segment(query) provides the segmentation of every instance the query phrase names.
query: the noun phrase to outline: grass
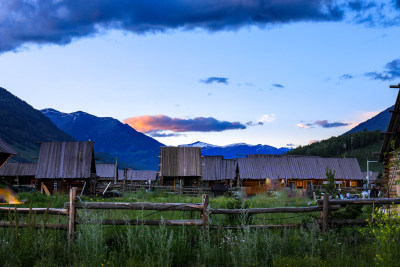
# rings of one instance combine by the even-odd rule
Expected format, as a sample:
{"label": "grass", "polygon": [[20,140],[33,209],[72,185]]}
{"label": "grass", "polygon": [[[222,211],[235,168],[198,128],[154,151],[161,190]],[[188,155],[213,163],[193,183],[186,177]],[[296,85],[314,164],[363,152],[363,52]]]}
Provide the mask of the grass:
{"label": "grass", "polygon": [[[396,244],[400,238],[400,230],[395,224],[390,226],[373,224],[366,228],[351,228],[333,229],[322,235],[315,221],[319,213],[294,217],[289,214],[270,214],[251,216],[252,223],[261,223],[303,222],[305,226],[299,229],[262,230],[250,229],[244,225],[248,224],[249,216],[238,216],[234,218],[224,215],[212,215],[213,224],[237,223],[245,226],[239,230],[229,230],[217,229],[204,232],[201,228],[191,227],[142,226],[105,226],[100,224],[101,218],[141,218],[150,212],[146,211],[90,211],[80,210],[79,216],[82,223],[78,226],[75,241],[69,242],[66,231],[49,230],[29,228],[0,228],[0,258],[3,266],[352,266],[397,266],[399,261],[400,247]],[[249,199],[224,197],[210,198],[210,207],[215,208],[267,207],[290,206],[306,206],[310,200],[306,198],[290,198],[284,193],[273,196],[259,195]],[[163,193],[154,193],[139,192],[124,195],[122,199],[82,198],[83,201],[158,202],[201,203],[201,197],[170,196]],[[50,201],[52,207],[62,207],[69,197],[61,195],[49,197],[37,194],[23,195],[27,200],[26,206],[46,207]],[[199,212],[174,212],[153,213],[149,218],[181,219],[199,218]],[[14,221],[41,222],[44,216],[24,215],[16,215],[11,213],[2,215],[2,220]],[[371,210],[361,209],[359,216],[371,217]],[[56,222],[59,216],[48,215],[46,220]],[[376,216],[382,216],[382,212],[375,212]]]}

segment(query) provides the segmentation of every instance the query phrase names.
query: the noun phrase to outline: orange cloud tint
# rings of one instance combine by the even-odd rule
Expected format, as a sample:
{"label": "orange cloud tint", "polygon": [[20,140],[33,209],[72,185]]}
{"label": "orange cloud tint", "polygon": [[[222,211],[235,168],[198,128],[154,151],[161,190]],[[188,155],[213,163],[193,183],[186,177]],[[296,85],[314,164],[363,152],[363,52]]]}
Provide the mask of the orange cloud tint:
{"label": "orange cloud tint", "polygon": [[203,117],[198,117],[191,119],[173,118],[163,115],[157,115],[153,116],[147,115],[145,116],[139,116],[125,119],[124,122],[129,125],[133,128],[140,132],[147,133],[152,133],[169,130],[175,132],[183,132],[196,131],[200,132],[221,131],[229,130],[234,129],[246,129],[246,126],[238,122],[219,121],[214,118],[210,117],[207,118]]}

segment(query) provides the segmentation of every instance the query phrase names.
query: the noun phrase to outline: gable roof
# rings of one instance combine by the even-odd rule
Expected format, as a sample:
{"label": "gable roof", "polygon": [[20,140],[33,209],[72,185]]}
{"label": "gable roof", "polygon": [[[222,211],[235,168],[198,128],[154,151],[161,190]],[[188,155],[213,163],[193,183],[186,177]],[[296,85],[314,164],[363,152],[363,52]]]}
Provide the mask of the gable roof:
{"label": "gable roof", "polygon": [[160,161],[160,176],[177,177],[183,177],[187,176],[198,177],[202,176],[201,147],[160,147],[161,154]]}
{"label": "gable roof", "polygon": [[40,150],[36,178],[41,179],[54,179],[59,178],[64,179],[73,178],[77,179],[90,178],[92,173],[96,173],[94,158],[93,142],[88,141],[86,142],[42,142]]}
{"label": "gable roof", "polygon": [[2,139],[0,137],[0,153],[4,153],[12,155],[15,155],[20,154],[15,150]]}
{"label": "gable roof", "polygon": [[239,174],[241,179],[294,179],[326,179],[326,169],[327,167],[335,172],[335,179],[344,179],[361,180],[365,179],[361,173],[361,171],[357,159],[353,158],[325,158],[301,156],[286,156],[270,155],[268,156],[260,157],[238,158],[238,166]]}
{"label": "gable roof", "polygon": [[[157,171],[145,170],[137,170],[127,169],[127,181],[155,181],[157,178]],[[118,173],[119,173],[118,180],[124,180],[124,170],[119,170]]]}
{"label": "gable roof", "polygon": [[13,155],[20,154],[16,151],[2,139],[0,137],[0,167]]}
{"label": "gable roof", "polygon": [[5,163],[0,169],[0,176],[35,176],[37,169],[37,164],[35,163]]}
{"label": "gable roof", "polygon": [[115,174],[115,172],[116,164],[112,163],[96,163],[96,174],[101,178],[114,178]]}
{"label": "gable roof", "polygon": [[236,159],[225,159],[221,156],[204,156],[202,159],[202,175],[203,173],[202,180],[204,181],[227,180],[231,180],[235,178],[236,174]]}
{"label": "gable roof", "polygon": [[394,142],[394,147],[399,149],[400,145],[400,89],[393,110],[391,111],[392,113],[391,117],[387,130],[385,134],[384,140],[382,145],[381,152],[379,157],[379,161],[383,160],[386,153],[393,151],[392,146],[392,142]]}

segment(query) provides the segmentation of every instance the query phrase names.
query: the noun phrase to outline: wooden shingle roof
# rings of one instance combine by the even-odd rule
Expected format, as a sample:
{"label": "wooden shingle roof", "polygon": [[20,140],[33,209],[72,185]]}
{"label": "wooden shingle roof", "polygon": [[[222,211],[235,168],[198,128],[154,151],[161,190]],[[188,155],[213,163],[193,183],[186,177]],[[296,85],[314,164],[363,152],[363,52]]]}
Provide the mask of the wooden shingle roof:
{"label": "wooden shingle roof", "polygon": [[202,170],[203,168],[202,175],[202,180],[205,181],[228,180],[231,180],[235,178],[236,174],[236,159],[225,159],[221,156],[204,156],[202,159]]}
{"label": "wooden shingle roof", "polygon": [[396,149],[400,147],[400,90],[399,92],[393,110],[391,111],[392,113],[390,121],[386,132],[385,133],[385,137],[382,145],[381,152],[379,157],[379,161],[383,160],[386,153],[393,151],[392,144],[392,142],[394,142],[394,146]]}
{"label": "wooden shingle roof", "polygon": [[90,178],[91,174],[95,174],[96,170],[94,160],[93,142],[88,141],[86,142],[43,142],[41,145],[36,176],[36,178],[41,179],[81,179]]}
{"label": "wooden shingle roof", "polygon": [[239,175],[241,179],[307,179],[326,179],[326,169],[327,167],[335,172],[335,179],[344,179],[361,180],[365,179],[361,173],[361,171],[357,159],[353,158],[325,158],[301,156],[287,156],[269,155],[271,156],[259,157],[238,158],[238,165]]}

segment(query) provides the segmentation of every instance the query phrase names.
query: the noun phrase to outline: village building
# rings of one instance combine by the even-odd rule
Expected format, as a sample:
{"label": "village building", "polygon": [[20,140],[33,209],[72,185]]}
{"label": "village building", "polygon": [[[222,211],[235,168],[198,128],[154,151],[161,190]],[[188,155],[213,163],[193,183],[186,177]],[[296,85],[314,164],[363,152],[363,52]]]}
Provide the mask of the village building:
{"label": "village building", "polygon": [[[384,168],[383,177],[382,179],[387,189],[386,193],[386,197],[392,197],[397,198],[400,194],[400,182],[399,184],[400,176],[399,174],[400,168],[399,164],[400,160],[400,93],[399,91],[393,110],[391,110],[392,115],[386,132],[379,157],[379,161],[383,162]],[[400,83],[398,87],[400,88]],[[393,87],[397,86],[390,86]]]}
{"label": "village building", "polygon": [[222,193],[233,187],[237,183],[236,180],[237,175],[236,170],[237,165],[236,163],[236,159],[224,159],[223,156],[202,156],[202,179],[203,185],[210,187],[214,194]]}
{"label": "village building", "polygon": [[2,139],[0,137],[0,167],[9,159],[14,155],[18,155],[19,153],[15,150]]}
{"label": "village building", "polygon": [[97,181],[98,180],[100,182],[115,182],[115,184],[118,180],[118,173],[117,164],[111,163],[96,163],[96,174],[98,177]]}
{"label": "village building", "polygon": [[89,141],[84,142],[45,142],[41,143],[38,163],[37,167],[36,178],[42,187],[44,187],[46,192],[66,192],[72,187],[78,187],[78,190],[85,190],[86,193],[94,194],[96,185],[96,169],[93,146],[93,142]]}
{"label": "village building", "polygon": [[35,177],[37,169],[37,163],[12,163],[6,162],[0,169],[0,178],[3,178],[9,182],[7,183],[19,186],[30,186],[35,187],[36,183]]}
{"label": "village building", "polygon": [[160,160],[159,171],[160,183],[161,185],[180,186],[200,186],[201,184],[202,169],[201,148],[199,147],[160,147]]}
{"label": "village building", "polygon": [[248,155],[248,158],[238,158],[238,172],[243,188],[250,187],[253,193],[273,188],[286,187],[293,189],[302,189],[311,190],[322,185],[326,179],[326,169],[328,168],[335,172],[335,180],[339,187],[348,187],[352,188],[361,187],[365,179],[361,173],[357,159],[353,158],[325,158],[306,156],[259,155]]}
{"label": "village building", "polygon": [[148,185],[153,184],[156,182],[157,178],[157,171],[147,170],[139,170],[126,169],[122,170],[119,170],[118,173],[119,173],[118,180],[123,182],[125,180],[126,183],[141,185]]}

